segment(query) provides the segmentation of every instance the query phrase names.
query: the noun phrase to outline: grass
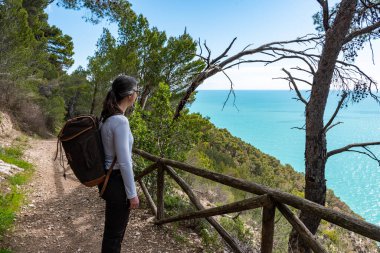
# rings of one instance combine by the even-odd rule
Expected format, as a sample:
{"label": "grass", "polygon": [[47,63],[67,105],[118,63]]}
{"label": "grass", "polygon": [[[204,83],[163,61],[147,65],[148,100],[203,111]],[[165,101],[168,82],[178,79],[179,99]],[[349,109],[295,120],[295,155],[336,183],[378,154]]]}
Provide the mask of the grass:
{"label": "grass", "polygon": [[[32,175],[34,170],[32,164],[31,164],[23,160],[22,161],[23,149],[20,145],[4,148],[0,147],[0,159],[7,163],[15,165],[23,169],[24,170],[6,179],[5,183],[0,196],[0,240],[2,239],[6,231],[10,229],[13,225],[16,214],[24,202],[25,200],[25,195],[20,186],[28,182]],[[11,250],[7,249],[0,249],[0,253],[11,253]],[[4,189],[6,189],[6,193],[4,193]]]}

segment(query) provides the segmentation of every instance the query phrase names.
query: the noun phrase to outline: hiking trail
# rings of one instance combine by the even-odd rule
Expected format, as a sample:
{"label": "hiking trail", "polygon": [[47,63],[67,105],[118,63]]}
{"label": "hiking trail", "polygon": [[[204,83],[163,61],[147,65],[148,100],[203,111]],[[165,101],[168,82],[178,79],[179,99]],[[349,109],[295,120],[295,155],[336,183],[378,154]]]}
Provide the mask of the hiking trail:
{"label": "hiking trail", "polygon": [[[63,176],[63,170],[59,165],[58,161],[52,161],[55,155],[56,145],[56,139],[43,140],[30,138],[29,146],[25,152],[25,159],[35,165],[35,172],[33,178],[26,187],[27,202],[17,215],[14,229],[5,236],[2,247],[11,248],[14,253],[31,252],[35,253],[68,252],[83,252],[90,253],[100,252],[104,221],[104,201],[100,198],[96,187],[89,188],[81,185],[70,170],[67,171],[67,180]],[[200,239],[195,233],[188,229],[182,228],[175,228],[169,225],[158,227],[153,223],[154,217],[144,203],[141,203],[141,207],[131,212],[130,219],[122,246],[122,252],[146,253],[151,252],[203,252]],[[141,190],[139,192],[140,202],[146,202]]]}

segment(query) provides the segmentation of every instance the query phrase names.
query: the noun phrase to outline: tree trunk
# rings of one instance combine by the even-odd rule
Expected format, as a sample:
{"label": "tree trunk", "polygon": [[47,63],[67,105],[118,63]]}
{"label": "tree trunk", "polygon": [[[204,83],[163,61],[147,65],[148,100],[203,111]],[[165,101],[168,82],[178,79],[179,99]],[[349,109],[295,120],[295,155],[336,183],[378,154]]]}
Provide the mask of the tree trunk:
{"label": "tree trunk", "polygon": [[[343,42],[349,30],[357,2],[356,0],[343,0],[341,4],[333,25],[330,29],[326,31],[326,37],[317,71],[314,77],[313,82],[310,99],[306,107],[306,134],[305,157],[305,198],[322,205],[325,205],[326,195],[326,190],[325,167],[327,159],[326,154],[326,134],[323,129],[324,125],[323,120],[327,99],[329,94],[330,86],[336,61],[342,48]],[[289,252],[312,252],[303,242],[299,237],[298,233],[293,229],[290,235],[289,242]],[[320,222],[320,218],[305,212],[301,212],[300,219],[306,226],[312,234],[316,233]]]}
{"label": "tree trunk", "polygon": [[75,108],[79,97],[79,93],[77,90],[75,94],[73,97],[72,96],[69,102],[67,112],[67,116],[69,119],[74,117],[75,115]]}
{"label": "tree trunk", "polygon": [[150,85],[145,85],[145,86],[141,95],[139,103],[142,110],[146,109],[145,108],[148,97],[151,91],[150,87],[148,86]]}

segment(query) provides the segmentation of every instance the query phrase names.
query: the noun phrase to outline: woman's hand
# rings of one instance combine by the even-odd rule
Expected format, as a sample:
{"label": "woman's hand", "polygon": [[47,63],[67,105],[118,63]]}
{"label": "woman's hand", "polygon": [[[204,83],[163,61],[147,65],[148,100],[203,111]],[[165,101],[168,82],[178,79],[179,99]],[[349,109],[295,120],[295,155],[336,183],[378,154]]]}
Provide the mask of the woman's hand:
{"label": "woman's hand", "polygon": [[130,209],[137,209],[139,206],[139,200],[138,196],[135,197],[129,200],[130,202]]}

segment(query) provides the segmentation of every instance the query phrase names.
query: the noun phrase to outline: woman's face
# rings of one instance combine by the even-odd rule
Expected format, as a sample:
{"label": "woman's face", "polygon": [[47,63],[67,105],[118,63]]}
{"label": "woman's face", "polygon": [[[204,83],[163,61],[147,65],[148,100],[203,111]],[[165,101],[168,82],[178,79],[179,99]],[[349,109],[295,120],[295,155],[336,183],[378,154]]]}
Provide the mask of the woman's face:
{"label": "woman's face", "polygon": [[132,90],[134,91],[132,95],[133,99],[133,104],[135,102],[139,94],[138,87],[137,86]]}

